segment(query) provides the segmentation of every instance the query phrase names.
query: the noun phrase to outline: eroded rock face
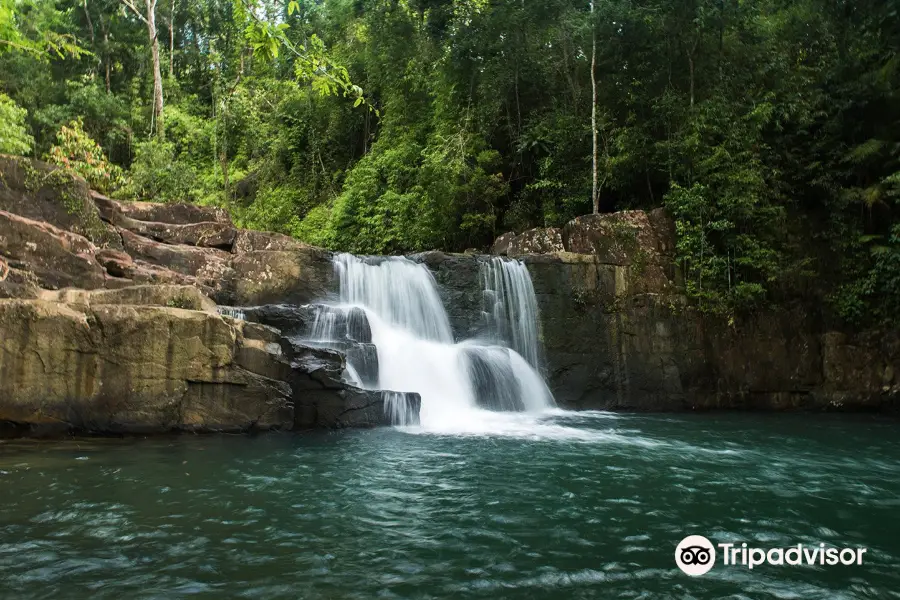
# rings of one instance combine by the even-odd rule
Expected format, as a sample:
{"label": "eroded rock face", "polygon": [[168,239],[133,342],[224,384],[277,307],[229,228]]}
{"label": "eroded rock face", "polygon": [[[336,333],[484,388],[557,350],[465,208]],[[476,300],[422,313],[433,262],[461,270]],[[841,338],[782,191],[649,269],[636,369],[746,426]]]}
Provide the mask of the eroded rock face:
{"label": "eroded rock face", "polygon": [[113,223],[121,217],[126,217],[134,220],[146,222],[182,225],[208,223],[212,222],[232,226],[231,220],[227,212],[221,208],[200,206],[191,204],[179,203],[166,204],[151,202],[119,202],[92,191],[91,195],[95,204],[104,218]]}
{"label": "eroded rock face", "polygon": [[[341,376],[346,364],[343,354],[331,349],[295,344],[294,366],[300,371],[308,374],[308,378],[297,384],[303,389],[303,401],[298,403],[296,426],[300,428],[329,427],[368,427],[391,424],[385,405],[385,392],[380,390],[365,390],[341,383]],[[416,415],[420,411],[421,399],[418,394],[404,393],[405,400]]]}
{"label": "eroded rock face", "polygon": [[274,250],[245,252],[234,256],[231,265],[236,275],[234,294],[236,304],[248,306],[275,303],[304,304],[324,298],[335,289],[336,281],[330,253],[316,248],[306,248],[292,251],[278,251]]}
{"label": "eroded rock face", "polygon": [[[0,300],[0,385],[0,420],[22,424],[39,431],[158,432],[177,430],[213,431],[282,428],[290,427],[294,419],[290,386],[249,369],[236,359],[243,350],[254,347],[256,340],[244,336],[243,323],[224,319],[212,313],[167,307],[106,304],[77,305],[39,300]],[[276,362],[281,349],[268,348]]]}
{"label": "eroded rock face", "polygon": [[219,316],[210,295],[221,303],[244,305],[277,301],[300,303],[323,299],[334,289],[334,271],[329,253],[280,235],[236,230],[223,210],[189,205],[119,202],[88,190],[83,181],[42,163],[0,156],[0,204],[22,214],[0,211],[0,430],[21,434],[71,432],[131,433],[182,430],[203,431],[364,426],[388,423],[381,392],[358,389],[341,381],[346,353],[375,354],[365,343],[312,360],[319,352],[292,343],[277,329],[261,324]]}
{"label": "eroded rock face", "polygon": [[45,223],[36,221],[0,210],[0,255],[11,267],[32,273],[39,285],[52,288],[76,285],[83,288],[90,289],[104,286],[106,277],[105,271],[95,259],[93,243],[83,237]]}
{"label": "eroded rock face", "polygon": [[[37,286],[51,289],[68,286],[90,289],[101,287],[119,288],[132,285],[156,283],[194,285],[222,304],[251,305],[278,302],[304,303],[325,297],[335,289],[335,282],[330,253],[279,234],[236,230],[224,209],[191,205],[118,201],[89,190],[84,181],[44,163],[0,155],[0,209],[9,208],[5,222],[0,222],[0,259],[6,260],[17,273],[14,280],[0,282],[0,297],[35,297],[31,288],[18,273],[32,273]],[[81,234],[81,243],[71,236]]]}
{"label": "eroded rock face", "polygon": [[[117,290],[68,290],[44,292],[39,300],[0,300],[0,422],[4,431],[25,435],[55,435],[78,432],[125,433],[199,432],[358,427],[390,424],[382,391],[356,389],[341,380],[346,361],[343,352],[288,343],[279,330],[265,325],[218,316],[212,302],[190,286],[142,286]],[[418,395],[406,395],[406,401],[418,411]]]}
{"label": "eroded rock face", "polygon": [[[672,255],[675,247],[674,226],[664,211],[632,211],[624,214],[582,217],[562,228],[566,252],[517,255],[529,268],[540,310],[540,330],[545,352],[544,374],[560,405],[577,409],[653,410],[743,409],[748,410],[867,410],[892,411],[900,410],[900,340],[894,332],[843,333],[827,327],[816,303],[764,310],[751,317],[736,317],[732,322],[696,311],[682,294]],[[478,258],[429,252],[421,258],[439,280],[457,340],[479,333],[480,285]],[[506,246],[511,255],[515,238]]]}

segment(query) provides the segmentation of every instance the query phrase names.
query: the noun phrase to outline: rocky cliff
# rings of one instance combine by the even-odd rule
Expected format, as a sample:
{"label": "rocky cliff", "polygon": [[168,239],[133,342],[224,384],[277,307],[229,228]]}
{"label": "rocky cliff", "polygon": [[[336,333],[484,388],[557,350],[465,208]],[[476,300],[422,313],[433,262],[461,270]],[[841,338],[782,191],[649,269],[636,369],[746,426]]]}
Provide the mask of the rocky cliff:
{"label": "rocky cliff", "polygon": [[[538,229],[497,239],[493,251],[522,259],[529,267],[540,304],[547,375],[560,403],[571,407],[649,410],[709,409],[714,408],[773,410],[896,410],[900,405],[900,336],[896,330],[853,332],[827,324],[817,299],[807,298],[730,321],[698,312],[682,294],[674,260],[675,238],[674,225],[663,210],[650,212],[636,211],[579,217],[560,229]],[[455,271],[432,259],[439,277],[450,287],[469,288],[464,281],[455,286]]]}
{"label": "rocky cliff", "polygon": [[[232,431],[376,425],[386,423],[383,394],[347,386],[340,379],[346,357],[289,343],[277,329],[220,315],[216,303],[248,305],[274,301],[303,303],[324,296],[332,287],[333,267],[328,253],[283,236],[237,229],[222,210],[189,205],[118,202],[91,192],[83,181],[39,162],[0,156],[0,435],[36,435],[68,432],[133,433],[176,431]],[[416,395],[408,395],[407,402],[417,403]]]}

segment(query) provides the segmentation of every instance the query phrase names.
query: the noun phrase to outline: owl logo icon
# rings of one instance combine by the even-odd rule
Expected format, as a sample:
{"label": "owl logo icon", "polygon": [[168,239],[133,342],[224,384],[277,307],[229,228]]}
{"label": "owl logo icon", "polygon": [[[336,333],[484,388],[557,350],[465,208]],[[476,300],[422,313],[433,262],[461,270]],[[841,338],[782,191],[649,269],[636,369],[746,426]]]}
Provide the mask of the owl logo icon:
{"label": "owl logo icon", "polygon": [[690,535],[683,539],[676,548],[675,553],[675,560],[678,567],[686,574],[692,576],[699,576],[708,572],[715,565],[715,550],[713,545],[708,539],[703,536],[697,535]]}

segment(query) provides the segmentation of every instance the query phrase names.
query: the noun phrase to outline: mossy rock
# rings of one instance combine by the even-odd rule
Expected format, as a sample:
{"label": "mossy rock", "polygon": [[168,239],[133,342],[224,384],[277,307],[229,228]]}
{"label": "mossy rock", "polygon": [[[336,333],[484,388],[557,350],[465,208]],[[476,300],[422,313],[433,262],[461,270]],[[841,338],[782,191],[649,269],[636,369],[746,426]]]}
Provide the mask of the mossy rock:
{"label": "mossy rock", "polygon": [[0,155],[0,209],[35,220],[49,223],[57,227],[84,236],[99,246],[117,246],[118,238],[113,230],[101,220],[98,210],[91,197],[89,186],[84,180],[50,164],[26,158]]}

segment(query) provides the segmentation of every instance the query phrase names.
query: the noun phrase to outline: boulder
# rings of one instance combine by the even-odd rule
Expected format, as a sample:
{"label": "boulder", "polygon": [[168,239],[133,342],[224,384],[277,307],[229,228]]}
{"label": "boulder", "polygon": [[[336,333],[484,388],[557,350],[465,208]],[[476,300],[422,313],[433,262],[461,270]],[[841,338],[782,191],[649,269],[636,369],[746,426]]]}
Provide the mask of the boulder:
{"label": "boulder", "polygon": [[288,236],[281,234],[241,229],[237,231],[232,252],[239,254],[260,251],[281,251],[308,250],[314,247]]}
{"label": "boulder", "polygon": [[0,258],[4,258],[11,268],[33,273],[35,283],[45,288],[76,287],[91,289],[103,286],[106,280],[105,270],[95,259],[93,244],[82,236],[59,229],[47,223],[35,221],[0,210]]}
{"label": "boulder", "polygon": [[567,223],[563,229],[567,251],[579,254],[590,254],[598,257],[600,263],[627,266],[638,260],[641,253],[659,253],[659,244],[656,233],[645,211],[622,211],[617,213],[580,216]]}
{"label": "boulder", "polygon": [[248,306],[277,303],[304,304],[325,298],[335,289],[335,275],[330,253],[316,248],[309,248],[293,251],[253,251],[235,255],[231,264],[236,275],[235,286],[235,304]]}
{"label": "boulder", "polygon": [[308,332],[316,317],[316,310],[308,305],[298,305],[279,304],[277,305],[264,305],[252,307],[244,307],[240,309],[247,321],[262,324],[273,327],[281,331],[284,335],[293,336],[299,336]]}
{"label": "boulder", "polygon": [[81,235],[100,245],[116,245],[117,237],[111,229],[101,221],[97,208],[94,203],[87,183],[82,179],[52,165],[36,160],[0,155],[0,210],[16,214],[33,220],[47,223],[59,228]]}
{"label": "boulder", "polygon": [[512,242],[518,235],[514,232],[507,232],[496,238],[491,248],[491,254],[496,255],[507,255]]}
{"label": "boulder", "polygon": [[[297,422],[298,427],[310,426],[336,428],[360,428],[392,425],[390,413],[385,398],[385,394],[397,394],[393,392],[374,391],[348,387],[335,394],[315,403],[314,422]],[[413,392],[400,394],[414,416],[413,422],[417,422],[421,404],[421,397]]]}
{"label": "boulder", "polygon": [[295,426],[299,428],[320,428],[369,427],[394,424],[386,403],[385,394],[391,394],[404,400],[417,420],[422,400],[418,394],[373,390],[365,390],[342,383],[341,378],[346,364],[344,354],[332,349],[294,344],[295,354],[293,365],[303,379],[295,384],[300,390],[295,396],[296,412]]}
{"label": "boulder", "polygon": [[549,228],[537,228],[526,231],[510,240],[506,252],[510,256],[515,256],[531,254],[549,254],[566,251],[563,242],[562,231],[558,228],[551,227]]}
{"label": "boulder", "polygon": [[167,204],[150,202],[122,202],[114,200],[96,192],[92,191],[91,196],[104,219],[112,223],[123,217],[139,221],[172,224],[196,224],[212,222],[228,225],[232,225],[230,217],[225,209],[182,203]]}

